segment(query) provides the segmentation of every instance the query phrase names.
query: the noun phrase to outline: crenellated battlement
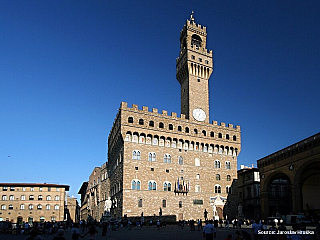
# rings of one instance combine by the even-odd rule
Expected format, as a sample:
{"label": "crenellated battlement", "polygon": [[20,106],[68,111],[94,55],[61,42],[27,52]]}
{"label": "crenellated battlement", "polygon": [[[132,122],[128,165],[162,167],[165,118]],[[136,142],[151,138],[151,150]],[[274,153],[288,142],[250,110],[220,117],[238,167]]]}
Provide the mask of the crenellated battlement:
{"label": "crenellated battlement", "polygon": [[206,27],[199,24],[197,24],[193,21],[191,21],[187,19],[187,24],[186,26],[190,29],[197,31],[199,31],[200,34],[206,35]]}
{"label": "crenellated battlement", "polygon": [[[157,108],[152,108],[152,111],[149,111],[149,108],[146,106],[142,106],[142,109],[139,109],[138,105],[134,104],[132,104],[132,107],[128,107],[128,103],[126,102],[121,102],[120,108],[123,110],[125,110],[143,113],[151,113],[159,116],[173,119],[178,120],[185,120],[189,121],[190,120],[186,119],[184,114],[180,114],[180,117],[178,117],[176,112],[171,112],[171,114],[169,116],[167,110],[162,110],[160,114],[159,111]],[[223,122],[213,121],[211,121],[213,122],[208,124],[211,125],[225,128],[234,129],[240,131],[240,126],[235,126],[232,124],[227,124]]]}

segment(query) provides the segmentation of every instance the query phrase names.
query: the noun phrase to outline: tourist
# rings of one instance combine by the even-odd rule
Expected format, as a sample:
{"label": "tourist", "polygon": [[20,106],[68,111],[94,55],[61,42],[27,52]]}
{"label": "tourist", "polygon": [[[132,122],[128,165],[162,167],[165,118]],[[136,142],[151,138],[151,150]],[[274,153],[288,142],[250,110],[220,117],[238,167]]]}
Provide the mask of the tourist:
{"label": "tourist", "polygon": [[84,237],[89,234],[90,234],[90,238],[88,239],[93,240],[95,239],[96,232],[97,234],[98,232],[95,227],[96,226],[92,225],[89,230],[84,236]]}
{"label": "tourist", "polygon": [[216,230],[213,225],[213,220],[209,220],[209,221],[203,229],[203,238],[204,236],[206,240],[213,240],[214,236],[216,239]]}
{"label": "tourist", "polygon": [[261,233],[259,236],[258,232],[259,230],[263,230],[263,226],[261,222],[262,221],[258,221],[258,220],[252,224],[252,229],[254,236],[254,240],[260,240],[264,237],[263,236]]}
{"label": "tourist", "polygon": [[80,236],[80,233],[78,227],[78,223],[75,223],[73,226],[72,230],[71,228],[72,239],[74,240],[78,240]]}
{"label": "tourist", "polygon": [[39,234],[38,236],[38,231],[35,229],[33,229],[30,233],[30,235],[26,237],[26,239],[24,240],[43,240],[43,239]]}
{"label": "tourist", "polygon": [[64,230],[63,229],[59,229],[58,231],[58,235],[53,238],[52,240],[66,240],[66,238],[64,236]]}

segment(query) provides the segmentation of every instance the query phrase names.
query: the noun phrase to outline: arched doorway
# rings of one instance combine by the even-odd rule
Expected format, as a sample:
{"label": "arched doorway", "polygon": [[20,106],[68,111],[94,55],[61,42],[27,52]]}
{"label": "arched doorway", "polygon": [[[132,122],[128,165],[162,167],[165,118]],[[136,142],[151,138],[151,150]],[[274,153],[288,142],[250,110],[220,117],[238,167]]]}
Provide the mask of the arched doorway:
{"label": "arched doorway", "polygon": [[292,210],[292,201],[291,184],[290,180],[288,176],[284,174],[276,174],[272,179],[268,187],[269,214],[270,216],[285,215],[289,215]]}
{"label": "arched doorway", "polygon": [[320,191],[319,193],[320,185],[320,181],[319,183],[320,175],[320,161],[318,161],[310,164],[303,169],[301,175],[300,179],[301,193],[301,199],[302,204],[301,208],[307,217],[318,216],[320,213],[320,201],[319,203],[320,195]]}

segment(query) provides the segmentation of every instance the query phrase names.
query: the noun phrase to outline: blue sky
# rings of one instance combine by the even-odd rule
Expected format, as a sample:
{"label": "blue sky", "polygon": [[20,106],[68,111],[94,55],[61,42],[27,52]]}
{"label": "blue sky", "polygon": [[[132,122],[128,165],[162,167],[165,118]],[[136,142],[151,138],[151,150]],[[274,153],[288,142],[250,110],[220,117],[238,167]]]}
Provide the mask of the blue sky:
{"label": "blue sky", "polygon": [[1,167],[0,182],[45,182],[71,185],[70,194],[76,196],[82,182],[87,180],[94,167],[102,165],[106,161],[107,149],[107,138],[121,101],[180,114],[180,86],[175,77],[175,61],[179,53],[179,33],[193,9],[196,22],[207,27],[207,48],[214,51],[215,70],[210,80],[210,119],[242,126],[242,151],[238,158],[238,164],[250,165],[263,157],[319,132],[320,106],[320,66],[320,4],[319,0],[301,1],[288,0],[276,1],[214,1],[116,1],[112,0],[72,1],[13,1],[0,1],[0,125],[0,155]]}

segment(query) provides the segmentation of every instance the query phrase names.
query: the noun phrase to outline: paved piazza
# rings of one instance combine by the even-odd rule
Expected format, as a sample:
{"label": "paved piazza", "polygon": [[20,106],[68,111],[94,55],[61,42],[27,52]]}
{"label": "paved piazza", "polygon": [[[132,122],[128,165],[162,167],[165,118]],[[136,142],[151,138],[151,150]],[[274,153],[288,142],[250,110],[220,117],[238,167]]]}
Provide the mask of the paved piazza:
{"label": "paved piazza", "polygon": [[[130,231],[126,228],[120,228],[115,231],[108,231],[106,236],[101,236],[102,230],[103,229],[97,228],[98,232],[96,236],[96,240],[135,240],[139,239],[162,240],[197,240],[206,239],[202,237],[202,230],[190,231],[190,227],[186,225],[183,229],[176,225],[169,225],[158,230],[156,226],[152,226],[151,228],[145,227],[137,229],[133,227]],[[232,234],[232,239],[236,239],[236,233],[235,233],[238,229],[228,228],[230,229],[221,228],[217,228],[217,238],[214,240],[225,240],[228,234]],[[0,234],[0,240],[23,240],[27,237],[24,235]],[[57,235],[55,234],[49,235],[45,234],[41,234],[44,240],[51,240]],[[64,237],[68,240],[72,240],[71,235],[71,229],[67,229]],[[251,227],[244,226],[240,229],[248,232],[251,236],[253,240]],[[315,231],[315,226],[309,226],[306,230]],[[313,239],[313,235],[306,235],[307,239]],[[79,239],[89,240],[89,234],[85,237]],[[265,235],[263,240],[269,240],[268,235]],[[289,226],[286,226],[288,230],[293,229]],[[83,230],[80,230],[81,235]]]}
{"label": "paved piazza", "polygon": [[[206,239],[202,237],[202,231],[190,231],[189,226],[186,226],[182,229],[176,225],[171,226],[169,225],[158,230],[155,225],[150,228],[145,227],[138,229],[132,228],[130,231],[126,228],[120,228],[115,231],[108,231],[106,236],[101,236],[102,230],[103,229],[97,228],[99,233],[96,236],[96,240],[108,239],[109,240],[134,240],[138,239],[167,240],[187,240]],[[224,240],[230,232],[232,235],[234,240],[236,235],[235,233],[236,229],[229,228],[231,229],[217,228],[217,240]],[[0,234],[0,240],[23,240],[27,237],[24,235],[8,235]],[[52,240],[53,237],[57,235],[54,234],[50,235],[43,234],[42,237],[46,240]],[[67,240],[71,240],[71,230],[67,228],[65,236]],[[248,231],[251,235],[251,229],[246,227],[241,230]],[[85,237],[79,239],[89,239],[89,234]],[[83,230],[80,230],[81,235]]]}

